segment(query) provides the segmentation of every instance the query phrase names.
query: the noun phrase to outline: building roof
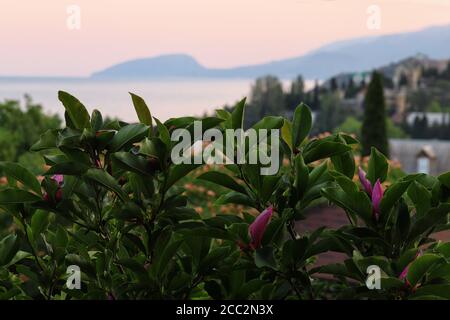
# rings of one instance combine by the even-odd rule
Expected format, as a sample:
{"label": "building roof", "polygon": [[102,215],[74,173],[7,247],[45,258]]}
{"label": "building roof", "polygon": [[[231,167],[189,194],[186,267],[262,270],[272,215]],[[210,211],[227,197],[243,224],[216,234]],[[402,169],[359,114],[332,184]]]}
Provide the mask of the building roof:
{"label": "building roof", "polygon": [[429,158],[434,160],[433,167],[431,174],[435,175],[450,171],[450,141],[434,140],[408,139],[389,139],[390,147],[390,158],[393,160],[398,160],[401,164],[404,171],[408,173],[413,173],[417,172],[417,157],[423,155],[428,156]]}

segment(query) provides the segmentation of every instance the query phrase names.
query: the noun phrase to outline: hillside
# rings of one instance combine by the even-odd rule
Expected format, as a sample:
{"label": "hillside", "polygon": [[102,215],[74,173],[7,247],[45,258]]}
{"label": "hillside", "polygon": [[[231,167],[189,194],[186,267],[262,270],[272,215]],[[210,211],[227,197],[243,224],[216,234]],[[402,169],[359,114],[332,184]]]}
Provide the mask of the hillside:
{"label": "hillside", "polygon": [[433,27],[413,32],[355,39],[329,44],[302,56],[255,65],[243,66],[225,69],[206,68],[189,55],[183,54],[165,55],[128,61],[115,65],[94,73],[92,78],[151,78],[174,77],[234,78],[253,78],[264,75],[271,74],[283,78],[292,78],[301,73],[306,79],[325,79],[339,73],[373,69],[405,58],[420,53],[424,54],[431,58],[439,59],[447,57],[450,50],[450,25],[445,26]]}

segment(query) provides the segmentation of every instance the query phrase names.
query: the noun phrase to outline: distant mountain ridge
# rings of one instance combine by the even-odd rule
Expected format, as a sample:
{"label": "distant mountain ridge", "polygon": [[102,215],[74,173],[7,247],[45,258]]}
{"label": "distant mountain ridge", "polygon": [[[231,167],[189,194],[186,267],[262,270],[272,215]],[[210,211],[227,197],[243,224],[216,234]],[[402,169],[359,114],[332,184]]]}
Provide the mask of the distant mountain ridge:
{"label": "distant mountain ridge", "polygon": [[204,67],[191,56],[184,54],[175,54],[132,60],[121,63],[92,74],[92,78],[160,78],[175,77],[232,78],[252,78],[269,74],[284,78],[292,78],[300,74],[309,79],[325,79],[339,73],[373,69],[420,53],[436,59],[448,58],[450,54],[450,25],[445,26],[431,27],[419,31],[372,37],[367,37],[336,42],[322,47],[302,56],[269,62],[261,64],[222,69],[217,69]]}

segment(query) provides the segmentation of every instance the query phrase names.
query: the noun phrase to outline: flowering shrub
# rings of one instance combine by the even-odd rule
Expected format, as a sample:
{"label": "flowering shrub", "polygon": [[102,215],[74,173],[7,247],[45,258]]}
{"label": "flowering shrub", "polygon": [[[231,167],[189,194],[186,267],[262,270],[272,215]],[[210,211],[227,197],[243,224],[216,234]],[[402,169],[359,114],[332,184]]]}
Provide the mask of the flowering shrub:
{"label": "flowering shrub", "polygon": [[[13,217],[8,229],[0,235],[0,299],[316,299],[323,296],[315,282],[320,275],[332,274],[342,290],[333,298],[413,299],[450,298],[450,244],[437,242],[431,238],[432,233],[448,227],[450,172],[437,178],[422,174],[404,176],[387,187],[383,185],[388,173],[388,161],[373,148],[366,173],[358,168],[360,182],[353,180],[356,168],[353,152],[358,142],[349,135],[338,134],[312,139],[308,137],[311,126],[311,112],[303,103],[296,109],[292,122],[281,117],[267,117],[254,125],[254,129],[281,129],[279,155],[287,163],[274,175],[260,176],[261,165],[240,163],[223,165],[223,169],[202,172],[196,180],[218,185],[228,191],[216,196],[215,206],[234,204],[241,211],[204,217],[190,206],[182,179],[201,164],[174,164],[170,157],[174,144],[170,134],[176,129],[192,130],[193,117],[173,118],[163,123],[152,117],[144,101],[132,93],[132,98],[140,123],[131,124],[118,121],[106,122],[96,109],[89,115],[82,103],[68,93],[58,92],[65,109],[66,128],[45,132],[31,149],[43,152],[48,169],[41,181],[17,163],[4,162],[0,164],[8,179],[8,187],[0,191],[0,215]],[[305,216],[305,210],[324,199],[344,209],[350,224],[337,230],[322,228],[307,234],[298,234],[296,226]],[[219,110],[216,117],[201,118],[203,130],[217,128],[221,130],[242,128],[245,104],[242,100],[231,112]],[[327,251],[341,252],[348,256],[345,263],[315,266],[316,256]],[[379,286],[374,289],[367,271],[370,266],[379,267]],[[80,270],[80,286],[70,287],[71,279]]]}

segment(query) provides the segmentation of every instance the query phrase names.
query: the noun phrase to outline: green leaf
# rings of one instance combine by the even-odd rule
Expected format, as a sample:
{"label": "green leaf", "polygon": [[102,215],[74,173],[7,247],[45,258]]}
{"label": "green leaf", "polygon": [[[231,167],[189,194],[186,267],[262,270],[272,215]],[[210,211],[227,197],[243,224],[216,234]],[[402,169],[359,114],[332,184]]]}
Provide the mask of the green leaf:
{"label": "green leaf", "polygon": [[268,224],[264,233],[262,241],[262,245],[264,246],[275,243],[276,244],[279,240],[283,240],[283,232],[285,228],[285,220],[280,218],[275,218]]}
{"label": "green leaf", "polygon": [[295,167],[295,177],[294,186],[295,186],[298,193],[298,198],[301,199],[308,185],[309,177],[309,170],[305,163],[303,158],[301,154],[299,154],[295,157],[294,161]]}
{"label": "green leaf", "polygon": [[162,253],[158,256],[155,262],[155,275],[160,276],[163,272],[167,270],[167,265],[169,262],[174,256],[178,249],[181,245],[183,242],[183,240],[172,240],[167,244]]}
{"label": "green leaf", "polygon": [[203,137],[203,133],[207,130],[215,127],[225,121],[223,120],[225,119],[214,117],[206,117],[200,120],[198,119],[193,119],[196,121],[200,121],[202,130],[201,135],[200,137],[195,136],[194,127],[194,122],[193,122],[186,127],[190,134],[192,139],[191,143],[195,143],[194,142],[202,139]]}
{"label": "green leaf", "polygon": [[255,263],[258,268],[268,267],[269,268],[276,270],[277,266],[274,256],[273,248],[269,246],[268,246],[257,249],[255,253]]}
{"label": "green leaf", "polygon": [[408,188],[411,183],[411,181],[397,181],[386,189],[380,204],[380,208],[381,214],[386,216],[395,204],[396,203],[397,203]]}
{"label": "green leaf", "polygon": [[289,120],[285,119],[283,126],[281,129],[281,136],[292,152],[293,149],[292,134],[292,124]]}
{"label": "green leaf", "polygon": [[110,143],[110,152],[114,152],[118,151],[127,146],[131,144],[142,140],[147,134],[148,130],[148,126],[141,124],[130,124],[123,127],[119,130],[113,138]]}
{"label": "green leaf", "polygon": [[421,184],[414,180],[409,187],[407,192],[408,196],[413,203],[416,209],[416,213],[418,217],[422,216],[430,209],[431,205],[431,193]]}
{"label": "green leaf", "polygon": [[14,257],[18,251],[20,246],[20,243],[17,238],[17,235],[13,234],[11,234],[3,238],[0,242],[0,267],[8,264]]}
{"label": "green leaf", "polygon": [[[13,265],[17,263],[22,260],[32,256],[32,254],[31,253],[19,250],[10,261],[10,262],[5,265],[6,268],[8,268]],[[1,252],[1,248],[0,250]],[[1,263],[0,265],[1,267]]]}
{"label": "green leaf", "polygon": [[173,166],[170,170],[169,175],[166,183],[166,187],[165,189],[167,190],[174,184],[179,180],[185,176],[190,172],[200,166],[199,164],[180,164]]}
{"label": "green leaf", "polygon": [[421,287],[418,288],[413,295],[410,296],[409,299],[416,299],[421,300],[430,299],[427,297],[434,297],[433,300],[438,299],[446,300],[450,300],[450,284],[435,284],[433,285],[429,285]]}
{"label": "green leaf", "polygon": [[10,162],[5,162],[1,161],[0,164],[0,171],[2,170],[8,176],[12,177],[39,195],[41,195],[41,188],[39,183],[35,176],[29,171],[27,169],[16,163]]}
{"label": "green leaf", "polygon": [[95,109],[92,111],[91,120],[91,126],[94,131],[98,131],[102,128],[103,124],[103,119],[102,115],[99,110]]}
{"label": "green leaf", "polygon": [[135,274],[138,276],[141,281],[148,281],[147,272],[143,265],[139,263],[139,262],[133,259],[129,258],[123,258],[125,259],[120,259],[116,262],[119,264],[130,270]]}
{"label": "green leaf", "polygon": [[215,201],[215,205],[221,205],[233,203],[234,204],[239,204],[248,206],[253,207],[255,207],[255,203],[251,198],[244,194],[237,192],[233,191],[222,195]]}
{"label": "green leaf", "polygon": [[[335,156],[331,157],[331,160],[333,164],[335,169],[339,172],[352,179],[355,173],[355,161],[354,156],[352,151],[349,151],[342,154]],[[345,144],[347,144],[344,138],[339,135],[336,138],[336,142],[342,142]]]}
{"label": "green leaf", "polygon": [[346,152],[351,150],[351,147],[347,145],[341,143],[321,140],[317,141],[317,139],[315,142],[306,146],[303,154],[304,160],[306,164],[322,159],[342,154]]}
{"label": "green leaf", "polygon": [[155,118],[156,124],[157,122],[157,127],[160,139],[162,140],[167,147],[170,147],[171,145],[171,139],[170,134],[168,130],[165,125],[160,122],[157,118]]}
{"label": "green leaf", "polygon": [[439,181],[448,188],[450,188],[450,172],[446,172],[446,173],[440,175],[438,178]]}
{"label": "green leaf", "polygon": [[311,186],[317,185],[316,184],[317,182],[321,180],[319,179],[322,178],[326,172],[328,167],[328,165],[327,161],[324,161],[324,162],[317,166],[310,172],[309,178],[308,182],[309,181],[308,185]]}
{"label": "green leaf", "polygon": [[7,189],[1,190],[0,193],[0,205],[7,204],[9,204],[35,202],[42,200],[41,197],[38,196],[25,190],[8,188]]}
{"label": "green leaf", "polygon": [[149,139],[147,138],[143,141],[139,150],[139,153],[150,157],[159,159],[162,165],[165,160],[166,156],[166,152],[167,148],[165,144],[160,138],[153,137]]}
{"label": "green leaf", "polygon": [[441,243],[434,249],[448,259],[449,257],[450,259],[450,242],[445,242],[447,243]]}
{"label": "green leaf", "polygon": [[406,240],[410,229],[411,220],[410,222],[410,214],[408,208],[408,207],[405,202],[406,201],[401,200],[399,205],[398,212],[398,214],[396,222],[396,228],[398,235],[398,240],[401,241]]}
{"label": "green leaf", "polygon": [[262,202],[265,203],[270,200],[270,198],[276,189],[278,183],[281,177],[282,176],[274,176],[268,175],[263,177],[263,180],[260,192],[260,197]]}
{"label": "green leaf", "polygon": [[412,226],[408,238],[409,241],[413,241],[414,239],[438,224],[444,219],[445,219],[450,211],[450,204],[446,203],[441,203],[438,207],[430,209],[424,216],[416,220]]}
{"label": "green leaf", "polygon": [[150,168],[148,160],[140,156],[135,155],[129,152],[121,151],[122,152],[117,152],[113,154],[112,158],[119,164],[119,166],[127,170],[140,174],[147,175],[147,176],[151,174]]}
{"label": "green leaf", "polygon": [[178,128],[185,128],[192,124],[196,119],[195,117],[181,117],[177,118],[171,118],[166,121],[164,123],[170,130]]}
{"label": "green leaf", "polygon": [[285,120],[281,117],[275,116],[269,116],[265,117],[254,125],[251,127],[257,131],[261,129],[267,129],[269,134],[271,129],[278,129],[282,128],[284,121]]}
{"label": "green leaf", "polygon": [[88,260],[84,257],[79,255],[73,254],[67,254],[65,257],[66,263],[69,265],[75,265],[80,267],[80,268],[83,272],[92,276],[95,276],[96,272],[95,268],[91,261]]}
{"label": "green leaf", "polygon": [[349,211],[353,214],[359,217],[368,225],[372,225],[372,207],[371,202],[367,196],[365,192],[356,191],[349,194],[339,188],[331,187],[327,188],[322,188],[321,192],[323,196],[332,202],[341,207]]}
{"label": "green leaf", "polygon": [[238,183],[230,176],[221,172],[215,171],[209,171],[197,177],[197,179],[203,180],[215,183],[222,186],[241,193],[246,194],[246,191],[244,187]]}
{"label": "green leaf", "polygon": [[82,103],[76,98],[68,93],[63,91],[58,91],[58,97],[64,106],[69,117],[72,123],[76,129],[81,130],[89,127],[90,123],[90,117],[88,112]]}
{"label": "green leaf", "polygon": [[132,96],[132,101],[137,114],[138,118],[141,123],[146,125],[152,128],[152,117],[149,109],[147,105],[143,99],[139,96],[130,92],[131,98]]}
{"label": "green leaf", "polygon": [[200,263],[199,266],[199,273],[204,274],[206,271],[211,269],[215,267],[220,263],[229,255],[230,249],[229,247],[219,247],[212,250],[208,254]]}
{"label": "green leaf", "polygon": [[100,184],[104,187],[112,191],[118,195],[120,199],[124,202],[128,200],[127,196],[122,190],[114,178],[106,172],[100,169],[91,168],[85,173],[85,177],[96,182]]}
{"label": "green leaf", "polygon": [[437,255],[433,254],[425,254],[419,257],[414,261],[411,264],[408,270],[407,278],[410,283],[412,287],[416,286],[419,282],[432,267],[437,263],[443,260],[443,258]]}
{"label": "green leaf", "polygon": [[64,162],[58,163],[54,165],[46,171],[44,175],[50,175],[59,174],[75,176],[81,175],[85,173],[89,168],[88,166],[80,162],[70,161],[66,161],[68,162]]}
{"label": "green leaf", "polygon": [[56,143],[57,137],[59,130],[55,129],[51,129],[49,130],[48,130],[42,134],[37,142],[31,146],[30,151],[39,151],[43,150],[56,148]]}
{"label": "green leaf", "polygon": [[293,121],[292,126],[292,139],[293,147],[296,148],[299,146],[308,135],[311,129],[312,123],[312,117],[311,112],[308,106],[302,103],[296,109],[294,113]]}
{"label": "green leaf", "polygon": [[305,254],[308,247],[309,242],[307,236],[299,239],[293,240],[289,240],[284,243],[282,253],[282,257],[283,265],[288,266],[293,266],[301,262]]}
{"label": "green leaf", "polygon": [[236,129],[243,128],[244,116],[246,98],[243,98],[242,100],[238,102],[234,109],[232,113],[232,129]]}
{"label": "green leaf", "polygon": [[36,240],[39,235],[46,229],[49,223],[49,213],[43,210],[37,210],[33,215],[31,221],[31,228],[34,239]]}
{"label": "green leaf", "polygon": [[367,176],[366,176],[369,181],[374,185],[377,179],[380,179],[380,182],[384,182],[386,180],[388,171],[388,163],[386,157],[380,152],[376,148],[372,147],[371,150],[371,155],[369,160]]}

